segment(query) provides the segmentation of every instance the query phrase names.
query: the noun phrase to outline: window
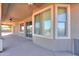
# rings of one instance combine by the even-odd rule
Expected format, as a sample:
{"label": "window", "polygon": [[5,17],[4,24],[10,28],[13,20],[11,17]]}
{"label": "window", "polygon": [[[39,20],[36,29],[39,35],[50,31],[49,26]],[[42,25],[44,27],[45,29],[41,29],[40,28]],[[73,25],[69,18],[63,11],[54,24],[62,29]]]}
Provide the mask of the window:
{"label": "window", "polygon": [[40,23],[40,15],[36,15],[35,18],[35,27],[34,25],[35,29],[35,31],[34,29],[35,34],[40,34],[41,29],[40,28],[41,23],[40,25],[41,21]]}
{"label": "window", "polygon": [[20,24],[20,31],[23,32],[24,30],[24,23]]}
{"label": "window", "polygon": [[45,35],[50,35],[51,33],[51,14],[50,10],[48,10],[46,11],[41,14],[42,24],[42,34]]}
{"label": "window", "polygon": [[57,24],[57,35],[60,36],[67,36],[67,28],[66,30],[67,26],[67,9],[63,7],[58,7],[58,11]]}
{"label": "window", "polygon": [[70,9],[69,11],[68,6],[64,6],[60,5],[62,6],[57,5],[56,10],[56,38],[58,39],[62,39],[67,38],[68,39],[70,35],[70,29],[69,31],[70,26],[69,22],[70,23],[69,13]]}
{"label": "window", "polygon": [[36,15],[35,16],[35,21],[34,24],[35,22],[34,26],[34,30],[35,34],[47,36],[51,35],[51,10],[49,9],[45,11]]}
{"label": "window", "polygon": [[35,36],[36,33],[37,37],[39,35],[43,35],[40,37],[44,36],[47,37],[45,36],[49,37],[52,36],[53,37],[52,33],[53,35],[53,29],[55,29],[55,35],[54,35],[56,39],[70,39],[70,5],[66,4],[56,4],[55,7],[55,15],[54,13],[55,17],[55,24],[53,28],[53,16],[54,18],[53,13],[53,9],[52,8],[54,7],[52,7],[48,9],[44,9],[41,13],[40,11],[36,13],[34,13],[33,18],[34,16],[33,20],[34,18],[33,24],[34,22],[34,27],[33,25],[34,29],[33,28],[34,32],[33,32]]}

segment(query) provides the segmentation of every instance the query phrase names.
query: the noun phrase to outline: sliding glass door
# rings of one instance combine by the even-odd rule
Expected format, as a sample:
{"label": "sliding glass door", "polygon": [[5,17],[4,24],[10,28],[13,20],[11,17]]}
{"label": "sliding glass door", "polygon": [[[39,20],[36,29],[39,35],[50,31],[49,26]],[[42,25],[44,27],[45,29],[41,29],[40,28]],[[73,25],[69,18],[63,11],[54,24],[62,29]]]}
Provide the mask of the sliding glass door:
{"label": "sliding glass door", "polygon": [[32,22],[26,22],[26,36],[28,37],[32,37]]}

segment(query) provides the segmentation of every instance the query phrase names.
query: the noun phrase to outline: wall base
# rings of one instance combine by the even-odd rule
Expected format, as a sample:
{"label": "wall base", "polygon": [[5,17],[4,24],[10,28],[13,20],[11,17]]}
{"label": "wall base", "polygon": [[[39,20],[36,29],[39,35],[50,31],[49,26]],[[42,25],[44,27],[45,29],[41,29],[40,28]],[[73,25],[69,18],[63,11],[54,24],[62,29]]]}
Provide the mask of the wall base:
{"label": "wall base", "polygon": [[40,45],[40,46],[48,49],[54,51],[66,51],[73,52],[73,40],[69,39],[58,39],[60,40],[54,39],[48,39],[34,36],[33,38],[33,42],[38,45]]}

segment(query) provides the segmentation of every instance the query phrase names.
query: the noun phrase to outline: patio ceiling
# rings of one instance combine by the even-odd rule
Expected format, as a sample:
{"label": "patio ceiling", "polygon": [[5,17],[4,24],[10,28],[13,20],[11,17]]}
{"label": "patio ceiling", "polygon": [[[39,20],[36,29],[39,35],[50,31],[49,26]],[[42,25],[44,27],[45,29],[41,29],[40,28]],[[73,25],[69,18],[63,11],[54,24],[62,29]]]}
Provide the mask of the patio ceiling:
{"label": "patio ceiling", "polygon": [[11,20],[15,22],[15,21],[19,21],[24,19],[32,15],[33,11],[33,9],[34,9],[43,5],[43,4],[38,3],[34,3],[31,5],[27,3],[3,3],[2,6],[2,21],[10,21]]}

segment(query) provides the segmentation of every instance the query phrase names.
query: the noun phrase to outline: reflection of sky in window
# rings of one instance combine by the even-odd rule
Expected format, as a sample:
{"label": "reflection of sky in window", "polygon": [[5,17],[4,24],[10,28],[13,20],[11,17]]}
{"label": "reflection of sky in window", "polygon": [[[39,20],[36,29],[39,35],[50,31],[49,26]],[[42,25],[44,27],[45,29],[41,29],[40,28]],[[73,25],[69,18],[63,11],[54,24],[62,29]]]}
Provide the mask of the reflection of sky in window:
{"label": "reflection of sky in window", "polygon": [[36,24],[36,28],[39,28],[40,24],[38,21]]}
{"label": "reflection of sky in window", "polygon": [[44,28],[46,29],[50,29],[51,24],[50,21],[51,20],[46,20],[44,23]]}
{"label": "reflection of sky in window", "polygon": [[59,29],[63,30],[65,27],[65,23],[58,23],[58,29]]}
{"label": "reflection of sky in window", "polygon": [[58,14],[58,21],[64,21],[65,23],[66,19],[66,14],[64,13],[62,14]]}
{"label": "reflection of sky in window", "polygon": [[59,14],[58,17],[58,28],[62,29],[61,30],[65,28],[65,27],[66,15],[64,12],[63,14]]}
{"label": "reflection of sky in window", "polygon": [[66,29],[65,24],[66,20],[67,22],[67,15],[64,9],[61,9],[61,11],[59,11],[57,19],[58,21],[57,27],[58,25],[58,29],[57,32],[58,30],[58,35],[60,36],[64,35],[62,36],[66,35],[65,29],[66,31],[65,27]]}
{"label": "reflection of sky in window", "polygon": [[36,17],[35,24],[35,28],[39,28],[40,26],[40,18],[38,14]]}
{"label": "reflection of sky in window", "polygon": [[61,35],[59,36],[64,35],[66,34],[65,31],[65,23],[58,23],[58,35]]}
{"label": "reflection of sky in window", "polygon": [[64,13],[62,14],[58,14],[58,35],[61,35],[59,36],[63,35],[67,34],[65,32],[65,26],[66,18],[66,14]]}
{"label": "reflection of sky in window", "polygon": [[58,30],[62,30],[60,31],[64,30],[65,32],[64,28],[65,30],[65,27],[66,15],[64,12],[63,14],[59,14],[58,17]]}

